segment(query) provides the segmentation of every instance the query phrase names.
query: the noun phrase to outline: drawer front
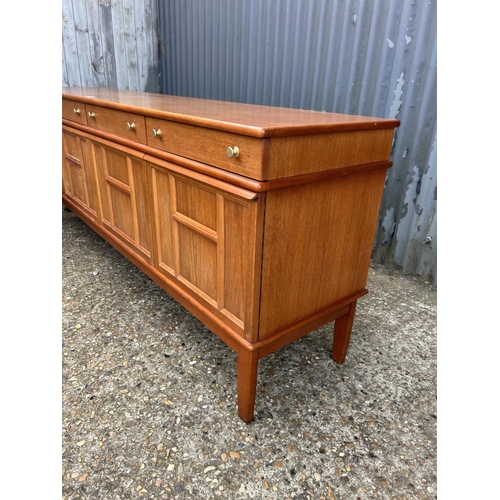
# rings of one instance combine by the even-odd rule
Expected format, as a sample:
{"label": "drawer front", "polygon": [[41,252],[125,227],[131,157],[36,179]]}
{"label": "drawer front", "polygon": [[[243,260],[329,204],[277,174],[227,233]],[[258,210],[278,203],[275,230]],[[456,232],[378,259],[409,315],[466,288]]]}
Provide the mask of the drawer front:
{"label": "drawer front", "polygon": [[138,143],[146,144],[146,133],[145,120],[144,116],[140,115],[116,110],[92,105],[87,105],[87,122],[89,126],[98,130],[124,138]]}
{"label": "drawer front", "polygon": [[62,99],[62,117],[65,119],[80,123],[86,125],[87,121],[86,109],[85,104],[75,101],[67,99]]}
{"label": "drawer front", "polygon": [[[165,151],[208,164],[255,179],[261,180],[265,178],[264,174],[263,153],[264,147],[261,139],[190,125],[159,119],[147,117],[146,122],[148,132],[147,137],[148,145]],[[228,157],[227,149],[237,147],[239,152],[238,156]]]}

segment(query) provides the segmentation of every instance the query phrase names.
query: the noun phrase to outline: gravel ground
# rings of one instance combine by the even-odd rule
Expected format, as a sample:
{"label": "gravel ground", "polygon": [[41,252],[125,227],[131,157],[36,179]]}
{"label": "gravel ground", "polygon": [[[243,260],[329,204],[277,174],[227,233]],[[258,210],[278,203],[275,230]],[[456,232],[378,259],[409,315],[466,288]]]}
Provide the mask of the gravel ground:
{"label": "gravel ground", "polygon": [[276,499],[437,499],[436,318],[436,289],[423,279],[400,274],[377,265],[370,268],[367,296],[359,300],[349,352],[344,366],[334,363],[330,357],[332,325],[327,325],[260,361],[254,421],[247,425],[237,417],[235,354],[196,319],[70,212],[62,211],[62,289],[62,499],[68,499]]}

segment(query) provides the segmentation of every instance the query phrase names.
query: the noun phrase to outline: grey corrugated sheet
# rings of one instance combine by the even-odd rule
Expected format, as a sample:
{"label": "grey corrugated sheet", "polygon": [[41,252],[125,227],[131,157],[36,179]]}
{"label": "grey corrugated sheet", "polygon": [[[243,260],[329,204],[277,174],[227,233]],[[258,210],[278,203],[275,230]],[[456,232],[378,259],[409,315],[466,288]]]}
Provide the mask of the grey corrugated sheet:
{"label": "grey corrugated sheet", "polygon": [[436,217],[436,76],[436,0],[406,0],[206,0],[159,0],[160,66],[162,91],[169,94],[335,112],[399,118],[402,126],[397,129],[391,157],[395,165],[389,170],[380,216],[379,227],[374,244],[373,259],[377,262],[400,266],[405,272],[430,276],[436,283]]}
{"label": "grey corrugated sheet", "polygon": [[157,0],[62,0],[62,86],[102,87],[159,92],[158,65],[158,25]]}

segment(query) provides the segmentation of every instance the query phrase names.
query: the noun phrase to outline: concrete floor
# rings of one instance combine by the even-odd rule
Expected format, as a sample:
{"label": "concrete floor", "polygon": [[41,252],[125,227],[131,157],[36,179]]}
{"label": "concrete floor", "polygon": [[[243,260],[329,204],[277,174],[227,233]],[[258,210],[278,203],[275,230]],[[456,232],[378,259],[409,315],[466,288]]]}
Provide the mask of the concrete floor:
{"label": "concrete floor", "polygon": [[63,414],[62,495],[64,499],[269,499],[437,499],[436,384],[436,289],[428,282],[377,266],[370,268],[367,296],[359,300],[349,352],[344,366],[331,361],[332,323],[260,361],[255,417],[248,426],[237,417],[235,354],[210,331],[70,212],[62,211],[63,244],[62,255],[63,384],[62,399]]}

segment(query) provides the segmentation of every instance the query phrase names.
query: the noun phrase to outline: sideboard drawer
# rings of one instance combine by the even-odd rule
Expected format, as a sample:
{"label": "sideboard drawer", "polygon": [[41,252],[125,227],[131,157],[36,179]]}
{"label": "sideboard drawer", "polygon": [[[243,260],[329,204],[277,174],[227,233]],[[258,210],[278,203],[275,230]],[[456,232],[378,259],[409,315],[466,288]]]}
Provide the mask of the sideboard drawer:
{"label": "sideboard drawer", "polygon": [[89,126],[98,130],[124,138],[138,143],[146,144],[146,132],[145,119],[142,115],[125,112],[98,106],[87,105],[87,122]]}
{"label": "sideboard drawer", "polygon": [[84,103],[79,102],[66,99],[62,99],[62,115],[63,119],[66,119],[71,121],[80,123],[86,125],[87,121],[86,108]]}
{"label": "sideboard drawer", "polygon": [[[261,180],[265,179],[264,170],[264,144],[261,139],[176,122],[154,118],[146,117],[147,132],[147,142],[149,146],[217,167],[255,179]],[[228,149],[237,147],[237,155],[228,156]]]}

